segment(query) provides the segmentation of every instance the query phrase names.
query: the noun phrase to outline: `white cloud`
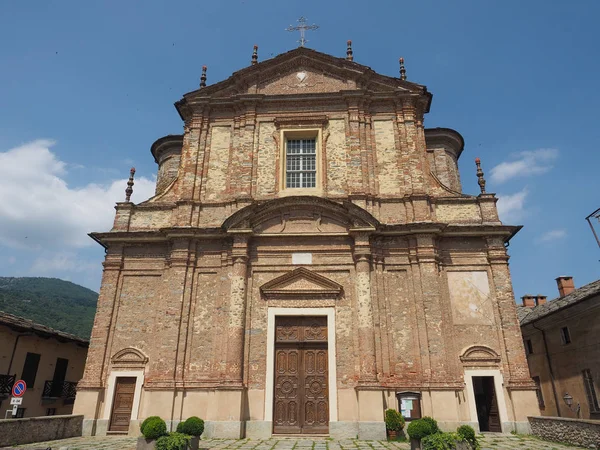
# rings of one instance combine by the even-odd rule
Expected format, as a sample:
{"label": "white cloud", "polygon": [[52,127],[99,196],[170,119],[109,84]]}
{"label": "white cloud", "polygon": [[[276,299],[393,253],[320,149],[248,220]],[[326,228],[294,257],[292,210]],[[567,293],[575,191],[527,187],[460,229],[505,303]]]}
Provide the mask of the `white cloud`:
{"label": "white cloud", "polygon": [[493,182],[501,183],[515,177],[522,176],[537,175],[547,172],[552,169],[553,163],[558,157],[558,149],[536,149],[538,150],[520,152],[514,155],[513,160],[503,162],[491,169],[491,178]]}
{"label": "white cloud", "polygon": [[55,253],[49,252],[44,252],[38,257],[34,261],[30,269],[31,272],[37,275],[61,274],[65,272],[73,272],[80,273],[85,272],[94,273],[99,271],[100,267],[99,263],[95,261],[80,259],[76,252],[66,251],[60,251]]}
{"label": "white cloud", "polygon": [[546,242],[557,241],[555,240],[561,239],[567,236],[567,234],[566,230],[562,229],[554,229],[556,230],[551,230],[544,233],[536,240],[539,242]]}
{"label": "white cloud", "polygon": [[[114,204],[118,201],[123,201],[126,179],[108,181],[103,184],[90,184],[80,187],[70,187],[64,179],[69,165],[61,160],[50,150],[54,143],[50,140],[35,140],[0,154],[0,244],[15,248],[47,249],[52,248],[77,248],[95,245],[86,234],[92,231],[108,231],[112,226],[114,215]],[[155,182],[147,178],[136,178],[132,200],[138,202],[145,200],[153,195]]]}
{"label": "white cloud", "polygon": [[498,209],[499,216],[502,222],[509,223],[513,223],[518,220],[523,216],[525,203],[528,193],[527,187],[512,195],[498,195],[497,209]]}

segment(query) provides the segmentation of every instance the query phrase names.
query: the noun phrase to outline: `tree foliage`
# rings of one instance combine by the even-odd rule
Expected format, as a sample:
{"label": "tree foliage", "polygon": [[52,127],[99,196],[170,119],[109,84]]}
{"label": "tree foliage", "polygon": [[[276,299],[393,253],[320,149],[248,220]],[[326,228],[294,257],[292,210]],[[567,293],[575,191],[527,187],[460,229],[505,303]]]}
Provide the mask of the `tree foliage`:
{"label": "tree foliage", "polygon": [[70,333],[85,339],[89,339],[93,323],[98,296],[96,292],[76,284],[55,278],[31,277],[16,278],[12,277],[0,277],[0,311],[22,317],[63,332]]}

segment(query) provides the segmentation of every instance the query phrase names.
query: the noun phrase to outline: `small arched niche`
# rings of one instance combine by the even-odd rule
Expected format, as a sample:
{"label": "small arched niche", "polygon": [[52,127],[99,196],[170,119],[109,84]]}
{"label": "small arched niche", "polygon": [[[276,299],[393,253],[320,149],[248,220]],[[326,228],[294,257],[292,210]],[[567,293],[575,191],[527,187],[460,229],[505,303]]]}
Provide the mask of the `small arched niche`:
{"label": "small arched niche", "polygon": [[114,368],[128,368],[135,369],[144,368],[148,361],[148,357],[144,353],[137,349],[132,347],[128,347],[119,351],[113,355],[111,359],[111,363]]}

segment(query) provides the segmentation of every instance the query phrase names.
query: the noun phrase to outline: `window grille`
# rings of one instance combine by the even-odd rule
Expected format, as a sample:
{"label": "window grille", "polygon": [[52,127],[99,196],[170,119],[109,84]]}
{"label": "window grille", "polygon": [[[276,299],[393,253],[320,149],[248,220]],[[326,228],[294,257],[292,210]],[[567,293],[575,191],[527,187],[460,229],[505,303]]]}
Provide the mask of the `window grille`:
{"label": "window grille", "polygon": [[288,139],[286,142],[286,188],[312,188],[316,187],[316,139]]}

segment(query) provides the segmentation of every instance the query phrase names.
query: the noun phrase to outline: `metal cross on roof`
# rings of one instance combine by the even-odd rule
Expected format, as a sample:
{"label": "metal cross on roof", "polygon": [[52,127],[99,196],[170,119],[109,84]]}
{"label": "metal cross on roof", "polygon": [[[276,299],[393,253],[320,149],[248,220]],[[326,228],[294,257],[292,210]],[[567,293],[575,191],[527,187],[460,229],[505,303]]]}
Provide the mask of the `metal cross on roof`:
{"label": "metal cross on roof", "polygon": [[300,31],[300,39],[299,41],[300,47],[304,47],[305,43],[309,41],[305,39],[305,32],[308,30],[315,30],[319,28],[319,26],[314,24],[312,25],[306,25],[306,19],[302,16],[298,20],[299,26],[294,26],[290,25],[285,31],[293,32],[294,31]]}

